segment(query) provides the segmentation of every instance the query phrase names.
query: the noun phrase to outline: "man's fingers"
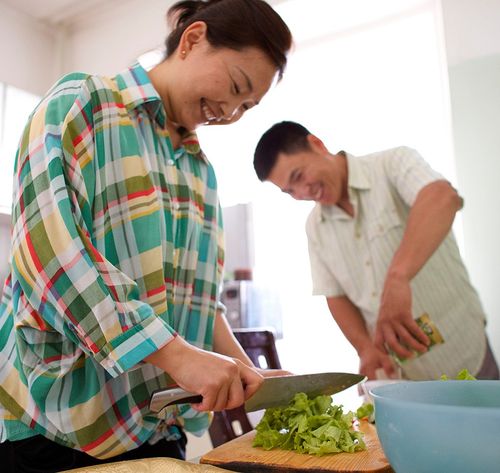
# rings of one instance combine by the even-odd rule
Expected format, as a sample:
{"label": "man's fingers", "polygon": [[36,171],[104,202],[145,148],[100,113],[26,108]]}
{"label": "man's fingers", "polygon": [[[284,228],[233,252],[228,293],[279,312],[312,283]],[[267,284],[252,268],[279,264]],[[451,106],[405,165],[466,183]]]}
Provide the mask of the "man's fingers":
{"label": "man's fingers", "polygon": [[386,326],[382,329],[386,346],[391,350],[398,356],[402,358],[409,358],[413,356],[413,352],[406,347],[406,346],[401,344],[398,338],[396,333],[393,328],[389,326]]}
{"label": "man's fingers", "polygon": [[[417,351],[423,353],[427,351],[427,345],[422,343],[416,338],[415,339],[414,333],[410,333],[410,332],[405,326],[401,325],[398,328],[398,338],[401,344],[402,344],[409,348]],[[415,324],[417,327],[418,329],[418,324]]]}
{"label": "man's fingers", "polygon": [[387,352],[384,337],[382,331],[380,327],[378,327],[375,334],[374,343],[375,347],[384,352]]}
{"label": "man's fingers", "polygon": [[412,319],[408,327],[409,330],[413,336],[415,340],[419,341],[421,346],[423,345],[424,349],[425,350],[419,350],[418,348],[414,348],[418,350],[419,351],[423,351],[421,352],[427,351],[427,347],[429,346],[430,342],[430,340],[426,333],[424,332],[416,322],[416,321]]}

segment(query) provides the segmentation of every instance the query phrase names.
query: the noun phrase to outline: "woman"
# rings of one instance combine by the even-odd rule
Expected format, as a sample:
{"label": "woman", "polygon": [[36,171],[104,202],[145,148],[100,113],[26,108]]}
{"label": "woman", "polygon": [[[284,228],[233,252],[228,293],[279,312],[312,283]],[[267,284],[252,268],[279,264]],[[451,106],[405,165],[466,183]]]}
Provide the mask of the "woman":
{"label": "woman", "polygon": [[[276,78],[282,76],[291,42],[290,32],[276,12],[262,0],[180,1],[168,11],[175,24],[166,42],[166,59],[147,73],[138,63],[113,79],[76,73],[62,78],[43,99],[28,122],[17,154],[13,214],[11,274],[6,283],[0,315],[0,379],[1,459],[14,471],[56,471],[109,461],[156,456],[184,457],[185,437],[183,430],[203,432],[208,424],[208,411],[237,407],[257,390],[263,377],[243,353],[217,308],[223,261],[220,213],[214,171],[200,149],[193,129],[206,124],[226,124],[238,120],[246,110],[258,104]],[[147,409],[152,391],[173,383],[204,396],[201,405],[183,405],[160,421]]]}

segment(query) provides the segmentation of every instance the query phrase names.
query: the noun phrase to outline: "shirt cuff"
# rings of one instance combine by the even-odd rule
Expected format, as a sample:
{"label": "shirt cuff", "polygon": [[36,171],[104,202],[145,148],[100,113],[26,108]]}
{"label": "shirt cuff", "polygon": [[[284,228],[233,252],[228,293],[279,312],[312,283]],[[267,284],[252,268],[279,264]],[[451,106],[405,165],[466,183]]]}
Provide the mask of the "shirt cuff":
{"label": "shirt cuff", "polygon": [[176,336],[176,332],[159,317],[156,315],[151,315],[139,324],[134,326],[105,345],[95,356],[96,361],[112,376],[116,377],[122,374],[165,345]]}
{"label": "shirt cuff", "polygon": [[227,308],[222,302],[218,301],[216,307],[216,311],[219,311],[224,315],[228,314],[227,313]]}

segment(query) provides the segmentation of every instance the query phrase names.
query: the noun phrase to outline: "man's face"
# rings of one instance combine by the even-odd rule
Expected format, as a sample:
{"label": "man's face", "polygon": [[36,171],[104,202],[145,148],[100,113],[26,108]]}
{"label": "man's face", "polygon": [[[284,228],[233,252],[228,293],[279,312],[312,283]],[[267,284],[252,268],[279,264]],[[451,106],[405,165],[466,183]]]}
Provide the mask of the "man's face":
{"label": "man's face", "polygon": [[290,154],[280,153],[270,174],[268,180],[280,188],[283,192],[287,193],[297,200],[311,200],[326,205],[337,205],[343,193],[343,179],[340,166],[335,162],[342,157],[330,155],[324,146],[318,139],[318,143],[313,142],[309,149]]}

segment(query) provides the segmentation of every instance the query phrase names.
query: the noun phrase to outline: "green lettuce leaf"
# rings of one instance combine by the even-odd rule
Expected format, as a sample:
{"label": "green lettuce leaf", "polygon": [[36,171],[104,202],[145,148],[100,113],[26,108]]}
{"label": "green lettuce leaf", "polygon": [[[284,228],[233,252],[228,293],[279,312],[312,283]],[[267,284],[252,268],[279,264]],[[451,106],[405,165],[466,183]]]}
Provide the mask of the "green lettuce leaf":
{"label": "green lettuce leaf", "polygon": [[366,449],[362,433],[354,430],[353,425],[356,416],[351,412],[344,413],[342,406],[332,405],[331,396],[319,396],[310,400],[305,393],[298,393],[287,407],[267,409],[263,417],[256,428],[257,432],[252,445],[269,450],[277,448],[311,454],[320,455],[344,452],[353,452]]}
{"label": "green lettuce leaf", "polygon": [[[477,380],[474,376],[470,374],[470,372],[466,369],[462,369],[457,375],[454,379],[457,380]],[[450,378],[443,374],[440,378],[442,380],[449,380]]]}
{"label": "green lettuce leaf", "polygon": [[361,420],[361,419],[365,419],[369,420],[373,417],[374,411],[374,407],[373,403],[366,402],[368,403],[363,403],[356,411],[356,417]]}

